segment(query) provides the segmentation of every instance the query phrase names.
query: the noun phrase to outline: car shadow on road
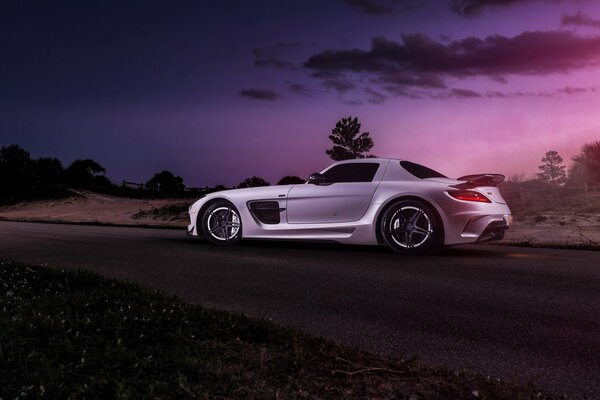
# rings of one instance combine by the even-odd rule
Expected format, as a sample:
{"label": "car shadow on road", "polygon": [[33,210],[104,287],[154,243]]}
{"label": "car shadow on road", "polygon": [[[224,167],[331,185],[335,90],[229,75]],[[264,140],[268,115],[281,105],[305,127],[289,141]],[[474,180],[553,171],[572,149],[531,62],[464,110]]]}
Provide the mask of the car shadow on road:
{"label": "car shadow on road", "polygon": [[[394,254],[394,252],[385,246],[361,245],[354,245],[342,244],[334,242],[318,241],[301,241],[279,240],[246,239],[235,245],[235,248],[260,249],[292,249],[299,250],[303,249],[312,250],[340,251],[345,252],[362,252],[388,254]],[[188,237],[184,238],[174,238],[170,240],[196,246],[221,248],[228,249],[228,247],[224,247],[214,245],[206,240],[199,239],[194,237]]]}
{"label": "car shadow on road", "polygon": [[507,250],[499,246],[494,246],[482,244],[471,244],[471,245],[451,247],[445,250],[441,255],[446,257],[469,258],[505,258],[507,255]]}
{"label": "car shadow on road", "polygon": [[[304,250],[332,252],[374,254],[405,256],[396,253],[384,245],[360,245],[342,244],[334,242],[314,241],[260,240],[250,240],[246,239],[236,245],[236,248],[243,249],[273,249]],[[432,255],[413,256],[416,257],[442,257],[465,258],[505,258],[507,253],[499,246],[477,245],[469,245],[465,247],[451,247],[438,254]],[[184,242],[189,245],[205,247],[217,247],[206,240],[203,240],[193,237],[172,239],[178,242]]]}
{"label": "car shadow on road", "polygon": [[267,248],[290,249],[300,249],[321,250],[332,251],[370,253],[393,254],[395,253],[385,246],[367,245],[356,245],[342,244],[334,242],[300,241],[268,240],[247,240],[240,243],[241,246],[245,246],[251,248]]}

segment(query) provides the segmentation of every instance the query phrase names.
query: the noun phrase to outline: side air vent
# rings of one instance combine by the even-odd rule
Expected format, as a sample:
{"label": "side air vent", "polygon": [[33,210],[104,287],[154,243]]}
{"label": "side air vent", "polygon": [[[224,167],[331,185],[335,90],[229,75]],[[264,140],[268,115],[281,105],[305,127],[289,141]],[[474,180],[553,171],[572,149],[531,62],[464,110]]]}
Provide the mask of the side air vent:
{"label": "side air vent", "polygon": [[280,212],[286,210],[279,207],[279,203],[276,201],[258,201],[249,203],[249,208],[254,216],[261,222],[265,224],[277,224],[281,223]]}

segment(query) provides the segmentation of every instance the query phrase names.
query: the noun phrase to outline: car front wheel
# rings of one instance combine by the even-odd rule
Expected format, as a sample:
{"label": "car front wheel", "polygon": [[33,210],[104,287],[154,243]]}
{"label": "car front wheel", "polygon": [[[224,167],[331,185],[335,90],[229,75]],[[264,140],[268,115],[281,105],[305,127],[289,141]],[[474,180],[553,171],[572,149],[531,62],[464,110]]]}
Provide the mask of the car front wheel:
{"label": "car front wheel", "polygon": [[220,202],[212,205],[204,212],[201,221],[202,230],[206,238],[211,242],[218,245],[231,245],[240,241],[242,236],[242,224],[240,216],[237,210],[232,204],[225,202]]}
{"label": "car front wheel", "polygon": [[403,200],[394,204],[385,211],[380,224],[381,234],[388,246],[397,252],[403,254],[431,254],[441,251],[443,247],[441,232],[442,227],[438,223],[434,212],[431,207],[421,201],[411,200]]}

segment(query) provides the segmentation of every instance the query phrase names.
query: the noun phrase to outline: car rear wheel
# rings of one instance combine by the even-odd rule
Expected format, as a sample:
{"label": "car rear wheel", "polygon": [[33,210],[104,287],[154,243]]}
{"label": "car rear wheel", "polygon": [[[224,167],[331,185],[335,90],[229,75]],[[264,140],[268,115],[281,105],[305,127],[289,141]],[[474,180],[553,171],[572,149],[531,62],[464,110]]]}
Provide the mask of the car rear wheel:
{"label": "car rear wheel", "polygon": [[423,202],[415,200],[403,200],[394,204],[385,211],[382,217],[380,226],[382,236],[388,246],[397,252],[403,254],[431,254],[441,251],[443,247],[442,239],[441,226],[438,222],[435,214],[431,207]]}
{"label": "car rear wheel", "polygon": [[201,223],[202,231],[207,239],[211,242],[218,245],[230,245],[238,243],[241,239],[242,227],[241,219],[238,211],[232,204],[225,202],[219,202],[210,206],[203,214]]}

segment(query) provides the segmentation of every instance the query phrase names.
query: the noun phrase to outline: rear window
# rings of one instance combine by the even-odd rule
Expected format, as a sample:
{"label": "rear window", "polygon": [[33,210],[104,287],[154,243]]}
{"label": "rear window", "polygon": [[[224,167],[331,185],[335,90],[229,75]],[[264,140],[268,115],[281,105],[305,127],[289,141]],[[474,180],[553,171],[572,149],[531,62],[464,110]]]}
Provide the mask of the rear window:
{"label": "rear window", "polygon": [[404,169],[414,176],[420,179],[435,178],[447,178],[444,175],[434,170],[424,166],[412,162],[406,161],[401,161],[400,164]]}

